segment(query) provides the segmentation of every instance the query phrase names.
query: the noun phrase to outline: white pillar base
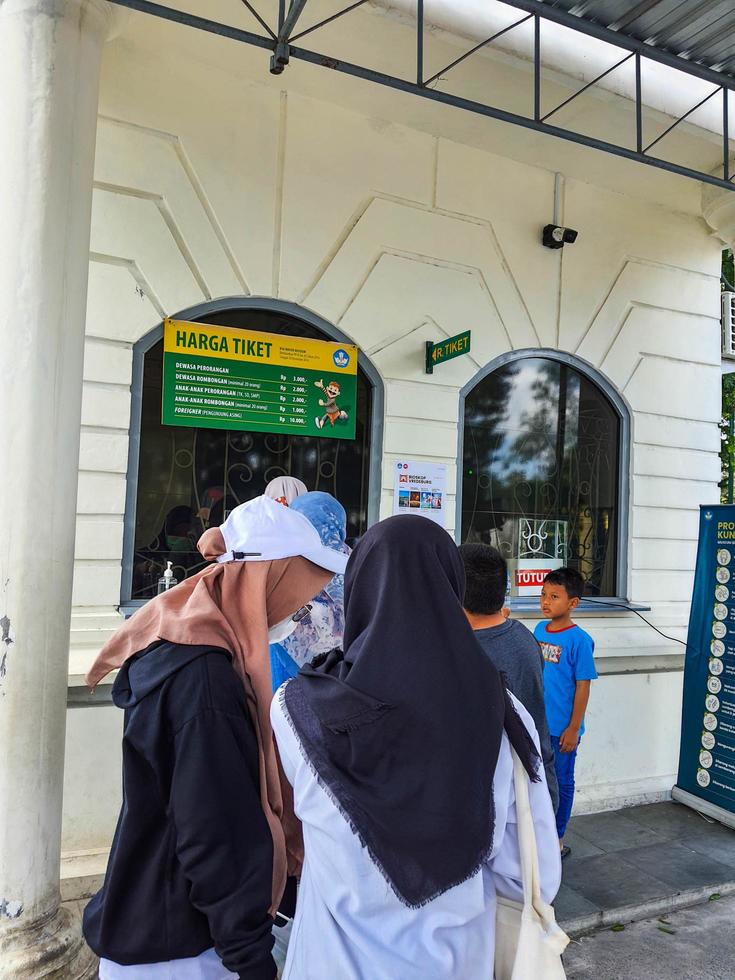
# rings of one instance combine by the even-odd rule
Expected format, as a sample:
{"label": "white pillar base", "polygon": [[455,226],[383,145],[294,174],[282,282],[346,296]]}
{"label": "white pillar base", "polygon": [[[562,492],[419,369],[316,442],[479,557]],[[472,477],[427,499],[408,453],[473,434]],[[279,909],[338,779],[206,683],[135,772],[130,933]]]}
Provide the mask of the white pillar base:
{"label": "white pillar base", "polygon": [[61,906],[52,915],[44,919],[36,919],[24,926],[4,931],[0,940],[0,960],[3,980],[93,980],[97,975],[97,959],[81,938],[81,924],[78,917],[70,907]]}

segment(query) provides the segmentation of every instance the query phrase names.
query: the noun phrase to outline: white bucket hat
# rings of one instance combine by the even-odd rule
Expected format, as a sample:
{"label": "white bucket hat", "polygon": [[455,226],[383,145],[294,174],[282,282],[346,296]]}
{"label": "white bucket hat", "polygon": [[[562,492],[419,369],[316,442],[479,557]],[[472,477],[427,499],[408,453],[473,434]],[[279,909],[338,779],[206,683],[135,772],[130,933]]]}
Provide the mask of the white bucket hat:
{"label": "white bucket hat", "polygon": [[304,516],[262,495],[236,507],[220,527],[227,551],[216,559],[220,563],[235,561],[266,561],[301,556],[322,568],[337,574],[344,574],[348,556],[323,545],[318,532]]}

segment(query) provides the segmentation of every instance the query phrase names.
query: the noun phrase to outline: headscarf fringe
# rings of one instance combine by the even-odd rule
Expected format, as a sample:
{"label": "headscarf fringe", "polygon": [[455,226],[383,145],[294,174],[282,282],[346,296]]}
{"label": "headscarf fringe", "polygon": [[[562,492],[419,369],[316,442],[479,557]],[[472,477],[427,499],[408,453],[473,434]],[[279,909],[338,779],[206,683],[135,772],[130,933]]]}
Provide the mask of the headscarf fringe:
{"label": "headscarf fringe", "polygon": [[500,671],[505,703],[505,711],[504,728],[509,740],[522,762],[531,782],[537,783],[541,781],[541,757],[530,733],[517,711],[511,697],[504,673]]}
{"label": "headscarf fringe", "polygon": [[[450,889],[461,885],[475,877],[489,860],[494,848],[494,838],[483,850],[475,866],[463,877],[436,891],[417,904],[406,899],[397,889],[379,859],[364,838],[360,830],[335,795],[327,782],[323,780],[310,758],[300,739],[299,733],[293,722],[286,703],[286,689],[293,678],[283,684],[276,693],[279,706],[289,725],[299,749],[300,754],[316,782],[346,822],[350,830],[368,854],[372,863],[397,899],[406,907],[415,910],[425,907]],[[493,839],[495,835],[495,813],[494,798],[491,797],[491,809],[493,821]],[[512,709],[516,713],[511,701],[508,699]]]}

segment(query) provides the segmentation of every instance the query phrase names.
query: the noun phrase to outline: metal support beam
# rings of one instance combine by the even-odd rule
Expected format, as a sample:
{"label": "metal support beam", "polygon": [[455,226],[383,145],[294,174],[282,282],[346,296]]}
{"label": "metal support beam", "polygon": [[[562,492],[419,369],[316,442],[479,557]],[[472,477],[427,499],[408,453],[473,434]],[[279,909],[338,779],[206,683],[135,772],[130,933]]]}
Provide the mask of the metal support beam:
{"label": "metal support beam", "polygon": [[572,95],[542,117],[541,122],[546,120],[576,99],[585,92],[632,58],[637,56],[633,53],[630,53],[590,81]]}
{"label": "metal support beam", "polygon": [[722,85],[724,80],[723,75],[715,70],[688,60],[625,34],[602,26],[594,21],[574,15],[559,7],[553,7],[539,0],[502,0],[507,5],[529,13],[538,14],[541,18],[561,25],[578,33],[599,39],[621,49],[639,53],[647,58],[717,85]]}
{"label": "metal support beam", "polygon": [[[724,93],[723,117],[725,124],[722,149],[726,159],[729,155],[727,100],[732,82],[727,76],[686,61],[553,7],[531,0],[503,0],[508,4],[529,13],[534,19],[533,116],[529,117],[428,87],[428,82],[422,80],[424,52],[422,18],[417,29],[417,81],[413,82],[310,50],[294,46],[290,33],[307,0],[293,0],[286,15],[285,0],[280,0],[279,35],[275,40],[146,0],[109,0],[113,4],[135,10],[210,33],[271,51],[275,57],[286,55],[285,63],[292,58],[448,106],[498,120],[604,152],[632,161],[729,190],[735,190],[729,175],[729,164],[725,158],[722,177],[649,155],[649,150],[720,90]],[[543,18],[559,23],[580,33],[599,38],[636,55],[636,150],[552,124],[541,117],[542,82],[541,61],[541,22]],[[643,148],[642,123],[641,67],[643,58],[666,64],[685,74],[715,82],[717,89],[677,120],[648,147]],[[565,105],[595,83],[590,83],[561,105]],[[345,13],[362,4],[354,3],[339,14]],[[419,11],[423,11],[423,0],[418,0]]]}
{"label": "metal support beam", "polygon": [[[482,48],[488,45],[515,28],[528,21],[534,15],[527,15],[500,30],[485,40],[479,43],[427,80],[423,84],[428,85],[432,83],[448,73],[452,69],[466,60]],[[423,4],[423,0],[419,1]]]}
{"label": "metal support beam", "polygon": [[[479,115],[510,123],[536,132],[553,136],[590,148],[604,151],[622,158],[730,190],[735,190],[733,184],[711,174],[651,156],[581,133],[577,133],[515,113],[437,90],[420,87],[409,81],[314,52],[298,48],[292,48],[292,57],[345,74],[403,92],[416,95],[428,100],[472,112]],[[110,0],[117,4],[128,0]]]}
{"label": "metal support beam", "polygon": [[356,0],[353,3],[334,14],[313,25],[300,33],[291,37],[291,44],[329,24],[358,8],[364,5],[369,0]]}
{"label": "metal support beam", "polygon": [[424,0],[417,0],[417,41],[416,66],[417,86],[423,86],[424,54]]}
{"label": "metal support beam", "polygon": [[640,52],[635,52],[635,92],[636,114],[636,149],[638,154],[643,154],[643,131],[642,108],[642,86],[641,57]]}
{"label": "metal support beam", "polygon": [[270,62],[270,70],[272,74],[281,74],[289,62],[291,36],[298,20],[308,0],[291,0],[288,12],[284,15],[284,9],[282,0],[279,9],[279,29],[275,45],[275,49]]}
{"label": "metal support beam", "polygon": [[537,13],[534,18],[534,94],[534,119],[536,123],[540,122],[541,116],[541,20]]}
{"label": "metal support beam", "polygon": [[288,42],[299,18],[305,7],[307,0],[291,0],[291,5],[283,23],[280,27],[278,37],[279,42]]}
{"label": "metal support beam", "polygon": [[273,40],[233,26],[203,18],[193,14],[146,0],[109,0],[115,5],[154,16],[175,23],[240,42],[272,51],[274,46]]}
{"label": "metal support beam", "polygon": [[276,39],[276,35],[267,23],[251,3],[247,0],[242,0],[242,2],[245,6],[255,18],[263,29],[268,33],[270,37],[274,40]]}
{"label": "metal support beam", "polygon": [[729,142],[729,89],[723,87],[723,176],[726,181],[730,181],[730,164],[729,157],[730,153]]}
{"label": "metal support beam", "polygon": [[720,91],[722,91],[722,87],[711,92],[683,115],[675,120],[670,126],[666,128],[662,134],[644,148],[643,153],[646,154],[651,148],[657,144],[667,135],[671,132]]}

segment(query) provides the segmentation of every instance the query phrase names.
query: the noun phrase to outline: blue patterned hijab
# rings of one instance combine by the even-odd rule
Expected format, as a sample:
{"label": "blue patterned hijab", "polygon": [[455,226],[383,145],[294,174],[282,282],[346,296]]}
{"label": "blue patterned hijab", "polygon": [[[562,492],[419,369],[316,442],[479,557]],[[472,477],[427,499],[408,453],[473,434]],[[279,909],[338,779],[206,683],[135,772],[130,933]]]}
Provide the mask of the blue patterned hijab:
{"label": "blue patterned hijab", "polygon": [[[281,643],[271,644],[270,649],[273,687],[274,692],[289,678],[296,675],[301,667],[318,655],[341,647],[344,631],[344,576],[336,575],[322,592],[311,602],[312,610],[310,616],[301,622],[295,631]],[[330,494],[314,490],[298,497],[290,505],[290,509],[302,513],[318,531],[322,544],[349,555],[350,550],[346,544],[346,513],[344,507]]]}

